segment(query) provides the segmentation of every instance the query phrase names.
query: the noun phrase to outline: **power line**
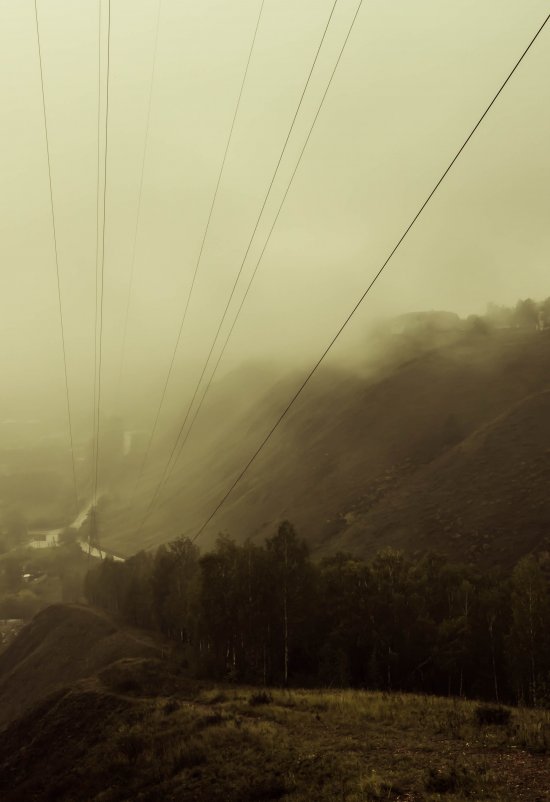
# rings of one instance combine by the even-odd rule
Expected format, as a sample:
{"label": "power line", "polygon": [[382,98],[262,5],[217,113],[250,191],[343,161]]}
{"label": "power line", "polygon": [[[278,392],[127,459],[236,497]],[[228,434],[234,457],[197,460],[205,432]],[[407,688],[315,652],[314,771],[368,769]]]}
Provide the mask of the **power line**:
{"label": "power line", "polygon": [[75,504],[77,509],[79,504],[76,471],[76,467],[69,388],[66,349],[65,333],[59,264],[56,223],[53,194],[51,164],[44,85],[43,68],[37,0],[34,3],[40,75],[43,115],[48,171],[50,203],[56,272],[59,316],[64,369],[65,388],[69,437],[70,442]]}
{"label": "power line", "polygon": [[131,499],[133,499],[143,475],[150,452],[164,403],[176,356],[185,324],[196,281],[216,202],[228,154],[232,139],[236,121],[249,69],[266,0],[262,0],[251,43],[229,132],[207,220],[194,270],[190,287],[175,344],[172,353],[167,374],[151,432]]}
{"label": "power line", "polygon": [[325,26],[297,106],[289,129],[261,207],[244,255],[235,279],[227,302],[201,373],[190,401],[170,455],[160,480],[138,529],[140,531],[148,517],[159,495],[170,470],[170,466],[189,417],[190,412],[196,398],[229,309],[241,275],[277,175],[304,99],[335,10],[339,0],[334,0]]}
{"label": "power line", "polygon": [[101,147],[101,68],[102,62],[101,55],[102,51],[101,44],[102,22],[102,0],[98,0],[98,72],[97,77],[98,81],[97,124],[97,159],[96,182],[96,237],[95,260],[95,305],[94,328],[94,361],[93,394],[92,412],[93,416],[92,427],[92,474],[91,487],[92,499],[94,495],[94,478],[96,447],[96,423],[97,417],[96,413],[97,399],[97,371],[98,351],[97,346],[98,322],[99,263],[100,245],[100,185],[101,159],[100,155]]}
{"label": "power line", "polygon": [[232,484],[226,493],[193,537],[192,543],[198,538],[227,500],[284,419],[357,311],[360,306],[422,213],[485,118],[550,19],[549,13],[517,61],[475,125],[411,221],[371,281],[314,365],[269,432]]}
{"label": "power line", "polygon": [[149,87],[145,133],[138,194],[138,201],[132,248],[130,273],[127,300],[124,321],[122,345],[118,380],[117,399],[120,395],[120,389],[123,372],[129,316],[132,295],[135,267],[138,233],[141,216],[141,211],[145,166],[148,147],[152,102],[153,88],[156,69],[159,33],[162,4],[162,0],[158,0],[155,37],[151,75]]}
{"label": "power line", "polygon": [[[102,33],[102,0],[98,0],[98,42],[97,85],[98,92],[97,111],[97,143],[96,196],[96,237],[95,260],[95,305],[94,328],[94,360],[93,399],[92,410],[93,414],[92,433],[92,472],[95,471],[97,426],[96,408],[98,393],[97,381],[98,349],[98,320],[99,308],[98,304],[99,284],[100,230],[100,193],[101,161],[101,105],[102,49],[101,45]],[[88,541],[88,563],[91,557],[92,548],[97,544],[97,528],[95,478],[92,473],[91,491],[92,497],[92,502],[89,512]]]}
{"label": "power line", "polygon": [[178,452],[166,477],[166,481],[169,479],[190,435],[223,357],[252,285],[276,225],[307,146],[339,65],[362,4],[362,0],[360,0],[354,15],[325,89],[320,101],[314,118],[283,196],[263,247],[250,278],[245,292],[236,313],[208,382],[194,413],[184,438],[179,448]]}
{"label": "power line", "polygon": [[97,496],[99,464],[100,421],[101,399],[102,348],[103,334],[103,312],[104,290],[105,244],[106,216],[107,175],[108,153],[108,133],[109,99],[110,55],[111,9],[111,2],[108,0],[107,45],[106,84],[105,134],[104,162],[103,179],[103,203],[100,272],[101,277],[99,299],[99,347],[97,381],[97,409],[96,432],[95,461],[95,470],[93,494],[93,506],[97,504]]}

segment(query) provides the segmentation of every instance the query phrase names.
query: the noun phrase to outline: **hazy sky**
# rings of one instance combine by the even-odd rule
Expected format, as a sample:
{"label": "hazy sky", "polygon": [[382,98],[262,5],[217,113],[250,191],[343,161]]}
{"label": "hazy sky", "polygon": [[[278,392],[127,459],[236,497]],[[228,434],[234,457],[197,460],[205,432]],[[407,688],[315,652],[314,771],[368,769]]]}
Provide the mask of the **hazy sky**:
{"label": "hazy sky", "polygon": [[[547,0],[365,0],[228,352],[227,366],[242,357],[318,355],[355,302],[550,9]],[[136,390],[136,377],[152,395],[159,392],[192,276],[260,4],[259,0],[162,0],[161,15],[121,398],[125,404]],[[355,320],[350,336],[359,336],[372,317],[415,309],[446,308],[463,313],[482,311],[489,300],[512,304],[520,296],[549,296],[550,210],[550,28],[545,30]],[[0,3],[1,351],[6,397],[14,394],[14,382],[37,398],[45,382],[63,392],[51,223],[33,2],[29,0],[4,0]],[[332,0],[267,0],[175,373],[192,377],[206,353],[239,266],[332,5]],[[98,49],[98,3],[87,0],[38,0],[70,379],[80,425],[92,413],[82,400],[90,395],[93,355],[96,219]],[[157,17],[157,0],[112,0],[104,312],[104,394],[106,408],[116,409],[124,314],[128,292]],[[254,267],[358,1],[340,0],[290,145],[244,273],[244,281]]]}

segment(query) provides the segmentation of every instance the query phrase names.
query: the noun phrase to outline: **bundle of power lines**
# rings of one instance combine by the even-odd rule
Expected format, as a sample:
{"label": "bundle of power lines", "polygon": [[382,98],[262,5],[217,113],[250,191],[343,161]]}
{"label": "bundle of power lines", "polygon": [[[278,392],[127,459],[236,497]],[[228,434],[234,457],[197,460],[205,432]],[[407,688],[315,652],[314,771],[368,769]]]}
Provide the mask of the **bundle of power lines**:
{"label": "bundle of power lines", "polygon": [[[229,295],[210,345],[202,370],[181,420],[177,434],[168,452],[168,458],[145,510],[137,523],[136,534],[140,533],[153,511],[159,504],[165,488],[192,432],[238,321],[326,99],[364,1],[361,0],[354,6],[346,32],[282,197],[213,367],[213,357],[340,0],[334,0],[244,253],[233,281]],[[96,272],[95,336],[94,336],[93,437],[91,507],[94,514],[98,499],[101,433],[101,381],[103,356],[103,308],[104,308],[105,232],[106,231],[107,186],[108,186],[109,76],[110,76],[111,0],[106,0],[106,26],[102,20],[102,1],[98,3],[97,219],[96,219]],[[550,19],[550,14],[544,20],[349,313],[305,376],[300,385],[225,493],[207,516],[192,539],[196,541],[227,500],[286,417],[414,226]],[[171,352],[168,369],[160,390],[158,402],[133,494],[136,495],[151,453],[151,450],[173,372],[208,237],[260,28],[266,0],[261,0],[256,14],[250,44],[192,278],[182,309],[179,329]],[[65,389],[75,504],[79,504],[46,103],[37,0],[34,1]],[[158,0],[154,52],[148,93],[147,114],[140,176],[137,215],[133,235],[131,267],[123,328],[123,347],[119,367],[119,386],[123,372],[135,264],[145,164],[149,136],[151,105],[161,16],[161,0]],[[103,26],[106,28],[106,68],[103,149],[101,147],[102,48]]]}

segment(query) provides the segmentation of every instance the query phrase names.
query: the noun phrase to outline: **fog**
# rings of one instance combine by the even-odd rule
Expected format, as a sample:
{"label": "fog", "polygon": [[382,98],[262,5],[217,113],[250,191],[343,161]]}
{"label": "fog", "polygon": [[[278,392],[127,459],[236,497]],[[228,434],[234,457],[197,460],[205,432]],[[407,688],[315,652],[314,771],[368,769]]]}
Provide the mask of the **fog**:
{"label": "fog", "polygon": [[[318,356],[355,303],[543,20],[547,2],[384,2],[365,1],[220,369],[220,376],[246,359],[303,368]],[[154,53],[157,2],[120,0],[112,5],[106,207],[102,411],[122,415],[129,426],[151,427],[195,266],[259,8],[258,0],[185,2],[162,0],[148,139],[144,142]],[[550,110],[548,99],[549,52],[545,30],[350,326],[331,358],[342,359],[353,343],[365,342],[372,320],[418,309],[450,309],[462,315],[483,311],[489,301],[514,305],[518,297],[547,297]],[[1,99],[3,113],[0,140],[2,389],[0,419],[65,421],[64,386],[35,24],[32,5],[9,0],[0,7]],[[239,267],[333,2],[267,0],[174,372],[161,429],[175,427],[182,391],[194,387]],[[98,3],[43,0],[39,7],[69,381],[75,428],[82,438],[91,431],[95,297],[98,61]],[[236,309],[262,248],[357,5],[340,0],[235,297]],[[136,225],[137,237],[126,346],[122,348]],[[102,116],[105,112],[106,7],[103,11]],[[137,214],[142,161],[144,166],[141,208]]]}

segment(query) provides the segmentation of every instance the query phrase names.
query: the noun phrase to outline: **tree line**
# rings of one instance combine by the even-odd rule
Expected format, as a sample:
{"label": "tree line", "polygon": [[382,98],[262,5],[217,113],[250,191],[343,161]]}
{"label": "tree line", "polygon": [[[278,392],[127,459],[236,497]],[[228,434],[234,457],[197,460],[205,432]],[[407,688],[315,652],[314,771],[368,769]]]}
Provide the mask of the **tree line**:
{"label": "tree line", "polygon": [[[500,306],[492,303],[488,304],[487,313],[483,319],[487,323],[496,327],[515,328],[546,328],[550,327],[550,297],[542,301],[538,302],[530,298],[518,300],[515,307]],[[476,318],[476,316],[471,316],[471,318]]]}
{"label": "tree line", "polygon": [[105,560],[89,571],[84,582],[88,601],[109,611],[128,624],[157,630],[178,643],[191,670],[200,676],[248,683],[340,686],[459,695],[535,705],[550,705],[550,579],[545,562],[533,556],[524,557],[511,572],[449,563],[433,553],[414,559],[394,550],[383,550],[368,562],[341,552],[314,564],[304,542],[289,522],[282,522],[276,534],[260,545],[250,542],[240,545],[221,535],[212,551],[204,554],[188,539],[180,538],[151,552],[141,552],[124,562]]}

